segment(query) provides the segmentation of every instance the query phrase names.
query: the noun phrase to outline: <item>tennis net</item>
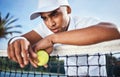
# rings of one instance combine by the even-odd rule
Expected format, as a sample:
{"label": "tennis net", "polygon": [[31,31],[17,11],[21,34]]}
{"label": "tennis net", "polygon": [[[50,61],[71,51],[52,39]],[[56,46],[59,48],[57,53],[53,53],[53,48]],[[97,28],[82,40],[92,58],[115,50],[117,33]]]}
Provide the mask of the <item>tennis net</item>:
{"label": "tennis net", "polygon": [[50,59],[48,63],[48,68],[41,67],[35,68],[30,65],[30,64],[25,67],[26,68],[20,68],[18,64],[12,61],[7,58],[7,52],[4,50],[0,50],[0,77],[70,77],[68,76],[77,77],[111,77],[115,77],[120,76],[119,72],[120,68],[120,63],[119,59],[120,55],[120,40],[111,40],[113,41],[109,41],[98,43],[98,44],[82,46],[63,45],[60,45],[56,46],[54,50],[50,56]]}

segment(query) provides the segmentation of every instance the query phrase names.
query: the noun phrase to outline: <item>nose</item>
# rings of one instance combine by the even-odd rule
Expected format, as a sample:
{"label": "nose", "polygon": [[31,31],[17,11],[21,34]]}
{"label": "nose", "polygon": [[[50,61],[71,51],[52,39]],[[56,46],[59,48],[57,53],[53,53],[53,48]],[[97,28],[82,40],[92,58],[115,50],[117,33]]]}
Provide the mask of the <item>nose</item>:
{"label": "nose", "polygon": [[50,18],[49,17],[48,23],[49,27],[54,27],[56,24],[54,20]]}

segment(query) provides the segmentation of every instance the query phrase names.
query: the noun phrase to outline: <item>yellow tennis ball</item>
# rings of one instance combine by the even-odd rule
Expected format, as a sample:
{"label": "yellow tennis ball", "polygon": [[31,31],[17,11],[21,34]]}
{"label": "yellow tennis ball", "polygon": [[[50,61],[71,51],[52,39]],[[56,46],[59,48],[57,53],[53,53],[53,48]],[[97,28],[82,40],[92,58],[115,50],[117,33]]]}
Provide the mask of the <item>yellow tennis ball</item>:
{"label": "yellow tennis ball", "polygon": [[38,66],[42,66],[48,63],[49,57],[48,53],[47,52],[43,50],[39,50],[37,53],[38,59]]}

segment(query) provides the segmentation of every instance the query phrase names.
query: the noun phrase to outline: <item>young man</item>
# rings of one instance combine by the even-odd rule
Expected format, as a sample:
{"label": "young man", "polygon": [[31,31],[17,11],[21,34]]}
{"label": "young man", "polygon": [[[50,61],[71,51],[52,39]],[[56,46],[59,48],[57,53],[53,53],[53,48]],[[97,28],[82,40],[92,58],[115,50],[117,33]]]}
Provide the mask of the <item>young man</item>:
{"label": "young man", "polygon": [[[110,40],[116,39],[120,39],[120,35],[114,24],[113,24],[106,22],[102,22],[99,20],[92,18],[83,18],[73,17],[70,15],[71,11],[71,9],[69,5],[67,0],[40,0],[39,2],[39,6],[38,10],[34,12],[31,16],[31,19],[34,19],[40,16],[43,20],[43,22],[34,29],[31,31],[19,37],[15,37],[12,39],[10,41],[8,45],[8,57],[14,61],[19,63],[21,67],[26,67],[24,66],[28,64],[29,61],[34,67],[37,67],[37,62],[35,61],[37,57],[36,52],[38,51],[36,50],[44,49],[50,54],[57,43],[64,45],[64,44],[75,45],[80,45],[78,46],[84,45],[88,45],[97,43]],[[76,74],[76,69],[75,69],[71,67],[70,70],[73,69],[71,74],[71,70],[65,73],[71,76],[75,76]],[[102,76],[106,76],[106,73],[105,66],[102,71],[103,71]],[[84,69],[85,68],[78,69],[83,71],[80,72],[83,75],[87,75],[83,73]],[[91,70],[93,77],[96,72],[95,71],[97,70]],[[84,61],[84,58],[81,58],[80,62],[83,63],[82,61]],[[70,59],[70,61],[73,61],[72,63],[74,63],[74,61],[75,60]],[[105,63],[105,61],[101,61],[104,63]],[[104,59],[105,59],[105,57],[101,58]],[[94,71],[95,73],[93,73]]]}

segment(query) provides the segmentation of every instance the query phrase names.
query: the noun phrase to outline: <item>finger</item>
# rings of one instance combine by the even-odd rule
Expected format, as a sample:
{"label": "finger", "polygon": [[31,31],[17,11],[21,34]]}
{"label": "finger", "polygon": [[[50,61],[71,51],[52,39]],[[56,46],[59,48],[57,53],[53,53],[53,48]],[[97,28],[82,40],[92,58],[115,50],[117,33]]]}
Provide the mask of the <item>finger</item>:
{"label": "finger", "polygon": [[16,62],[18,62],[16,57],[14,48],[14,44],[10,44],[8,48],[8,50],[9,58]]}
{"label": "finger", "polygon": [[29,49],[29,53],[30,55],[33,59],[37,59],[37,56],[36,51],[35,53],[30,45]]}
{"label": "finger", "polygon": [[43,66],[46,68],[49,66],[46,64]]}
{"label": "finger", "polygon": [[35,51],[33,52],[36,52],[41,49],[40,48],[39,46],[41,44],[37,45],[39,44],[36,44],[31,48]]}
{"label": "finger", "polygon": [[37,63],[33,60],[35,59],[33,59],[30,57],[29,56],[29,60],[32,66],[34,66],[36,69],[38,67]]}
{"label": "finger", "polygon": [[27,42],[23,41],[19,41],[21,42],[21,55],[23,59],[24,64],[27,65],[29,61],[28,60],[29,55],[28,50],[28,46],[30,45],[25,43]]}
{"label": "finger", "polygon": [[38,52],[36,51],[44,49],[46,48],[42,46],[45,46],[41,44],[43,43],[40,41],[39,42],[35,44],[32,48],[33,48],[34,52]]}
{"label": "finger", "polygon": [[30,60],[30,62],[33,66],[37,68],[38,66],[38,62],[37,55],[33,50],[31,46],[29,48]]}
{"label": "finger", "polygon": [[38,63],[37,54],[33,51],[31,47],[29,47],[29,51],[30,57],[32,60],[34,64]]}
{"label": "finger", "polygon": [[49,54],[53,51],[53,47],[50,47],[46,49],[44,50]]}
{"label": "finger", "polygon": [[15,47],[14,46],[15,50],[15,54],[18,62],[21,68],[22,67],[23,68],[25,66],[23,62],[23,60],[21,54],[21,44],[19,40],[18,42],[16,42],[14,43]]}

